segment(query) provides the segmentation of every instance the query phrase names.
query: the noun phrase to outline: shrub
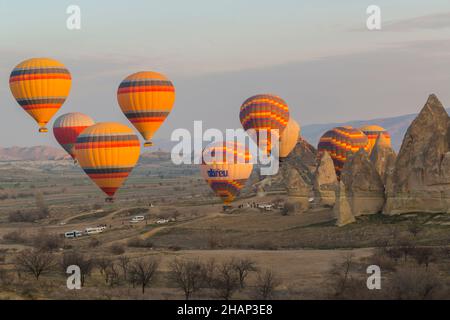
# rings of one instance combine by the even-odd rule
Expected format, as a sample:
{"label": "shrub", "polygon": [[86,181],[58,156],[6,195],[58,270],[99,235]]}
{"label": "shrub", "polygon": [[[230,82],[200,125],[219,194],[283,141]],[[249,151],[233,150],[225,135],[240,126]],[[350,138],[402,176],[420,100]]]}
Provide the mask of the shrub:
{"label": "shrub", "polygon": [[128,247],[145,248],[151,248],[153,247],[153,243],[148,239],[135,238],[128,240],[127,245]]}
{"label": "shrub", "polygon": [[15,230],[8,233],[3,236],[3,240],[13,243],[26,243],[27,241],[27,240],[24,235],[23,232]]}
{"label": "shrub", "polygon": [[121,245],[117,244],[113,244],[110,248],[111,253],[115,255],[120,255],[124,253],[125,253],[125,248]]}

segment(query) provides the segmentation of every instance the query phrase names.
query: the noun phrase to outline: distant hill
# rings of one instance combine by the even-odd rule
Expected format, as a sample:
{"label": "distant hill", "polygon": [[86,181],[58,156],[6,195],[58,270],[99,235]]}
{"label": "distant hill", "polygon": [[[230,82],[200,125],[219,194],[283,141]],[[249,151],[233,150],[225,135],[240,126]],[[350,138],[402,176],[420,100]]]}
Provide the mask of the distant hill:
{"label": "distant hill", "polygon": [[0,148],[0,161],[25,161],[23,160],[32,161],[56,160],[69,159],[70,157],[63,149],[49,146],[19,147],[15,146],[14,147]]}
{"label": "distant hill", "polygon": [[[316,147],[321,136],[324,132],[334,127],[347,125],[352,126],[357,128],[369,124],[375,124],[383,127],[388,130],[391,136],[393,148],[397,151],[399,150],[403,140],[404,134],[411,123],[417,115],[417,114],[411,114],[395,117],[366,120],[358,120],[339,123],[317,124],[303,126],[301,130],[302,136],[309,142]],[[449,112],[449,107],[446,111]]]}
{"label": "distant hill", "polygon": [[[391,133],[393,147],[397,152],[401,145],[405,132],[417,114],[410,114],[395,117],[366,120],[357,120],[338,123],[316,124],[302,126],[301,132],[303,137],[311,144],[316,147],[321,135],[326,131],[334,127],[339,126],[349,125],[357,128],[369,124],[374,124],[379,125],[387,129]],[[31,147],[14,147],[0,148],[0,161],[38,161],[55,160],[70,159],[66,152],[61,148],[49,146],[35,146]],[[157,161],[166,161],[170,159],[170,150],[176,143],[169,140],[161,139],[156,139],[154,147],[148,151],[144,150],[140,161],[146,163]],[[446,111],[449,112],[449,107]]]}

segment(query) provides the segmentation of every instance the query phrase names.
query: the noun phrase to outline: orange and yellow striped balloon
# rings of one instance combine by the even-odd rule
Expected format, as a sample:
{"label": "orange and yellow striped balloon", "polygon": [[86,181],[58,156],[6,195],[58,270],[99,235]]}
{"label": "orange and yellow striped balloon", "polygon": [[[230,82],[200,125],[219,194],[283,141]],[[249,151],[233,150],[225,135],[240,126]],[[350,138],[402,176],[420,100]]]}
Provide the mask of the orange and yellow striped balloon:
{"label": "orange and yellow striped balloon", "polygon": [[380,135],[383,135],[385,139],[389,146],[391,145],[391,139],[390,135],[388,131],[382,127],[377,125],[368,125],[360,128],[361,131],[368,137],[369,143],[369,155],[371,152],[375,145],[377,140]]}
{"label": "orange and yellow striped balloon", "polygon": [[300,127],[298,123],[291,117],[286,127],[281,134],[280,139],[279,154],[280,158],[286,158],[296,146],[299,138],[300,132]]}
{"label": "orange and yellow striped balloon", "polygon": [[[270,130],[278,130],[274,131],[275,139],[279,139],[289,120],[289,108],[286,102],[278,96],[269,94],[260,94],[248,98],[242,105],[240,109],[240,121],[245,131],[253,129],[256,134],[255,138],[259,148],[269,154],[271,153],[271,148],[272,144],[270,134]],[[265,136],[262,132],[266,129],[267,135]]]}
{"label": "orange and yellow striped balloon", "polygon": [[207,182],[216,195],[220,197],[225,204],[229,204],[237,197],[244,186],[252,171],[253,165],[251,162],[251,155],[248,149],[241,144],[233,142],[221,142],[212,143],[203,150],[202,164],[200,167],[201,174]]}
{"label": "orange and yellow striped balloon", "polygon": [[22,62],[15,67],[10,76],[9,82],[11,91],[18,104],[37,122],[40,128],[38,132],[47,132],[48,130],[45,126],[64,103],[69,94],[71,86],[71,75],[65,66],[61,63],[55,60],[46,58],[34,58]]}
{"label": "orange and yellow striped balloon", "polygon": [[140,145],[138,137],[134,134],[132,129],[122,124],[113,122],[105,122],[96,124],[83,130],[77,139],[75,148],[77,160],[85,172],[103,192],[109,196],[108,200],[112,201],[114,195],[127,178],[135,166],[139,158],[140,150]]}
{"label": "orange and yellow striped balloon", "polygon": [[175,89],[171,81],[161,74],[156,72],[139,72],[129,76],[123,80],[118,89],[117,96],[119,105],[125,115],[146,140],[144,146],[151,146],[152,142],[150,140],[168,116],[172,109],[175,99]]}
{"label": "orange and yellow striped balloon", "polygon": [[329,153],[334,163],[336,174],[339,179],[340,175],[345,163],[350,155],[358,152],[361,148],[368,152],[369,148],[368,137],[360,130],[349,126],[337,127],[326,132],[320,139],[318,146],[318,156],[320,157],[324,151]]}

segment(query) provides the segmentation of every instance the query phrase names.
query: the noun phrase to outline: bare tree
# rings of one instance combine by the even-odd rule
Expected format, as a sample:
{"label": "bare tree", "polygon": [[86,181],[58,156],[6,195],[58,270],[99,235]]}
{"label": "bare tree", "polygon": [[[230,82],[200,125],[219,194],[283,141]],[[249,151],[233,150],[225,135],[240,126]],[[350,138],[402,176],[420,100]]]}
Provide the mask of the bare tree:
{"label": "bare tree", "polygon": [[337,297],[341,296],[345,292],[348,287],[349,283],[351,279],[350,274],[351,268],[353,264],[354,255],[350,253],[345,256],[343,261],[340,263],[334,264],[333,268],[330,271],[330,277],[335,291],[334,295]]}
{"label": "bare tree", "polygon": [[232,261],[226,261],[218,265],[214,274],[212,283],[217,292],[218,297],[228,301],[239,287],[239,278],[237,273],[233,265]]}
{"label": "bare tree", "polygon": [[392,277],[392,285],[391,292],[394,296],[392,297],[399,300],[412,299],[432,299],[434,295],[439,289],[443,279],[439,279],[436,272],[432,272],[419,268],[406,267],[397,270]]}
{"label": "bare tree", "polygon": [[404,258],[405,263],[406,262],[408,257],[414,250],[415,246],[413,242],[407,238],[403,238],[398,241],[398,249],[402,254]]}
{"label": "bare tree", "polygon": [[200,262],[196,260],[194,261],[186,261],[175,259],[170,266],[170,271],[169,278],[175,282],[179,288],[183,290],[185,295],[185,299],[188,301],[192,294],[193,294],[201,288],[203,279],[202,266]]}
{"label": "bare tree", "polygon": [[128,278],[128,272],[130,264],[130,258],[126,256],[122,256],[120,257],[119,258],[119,264],[122,270],[123,277],[126,281]]}
{"label": "bare tree", "polygon": [[80,268],[81,286],[84,286],[85,281],[86,277],[90,275],[94,265],[94,262],[92,258],[84,256],[83,254],[76,252],[68,252],[63,254],[61,265],[65,274],[67,269],[70,265],[75,265]]}
{"label": "bare tree", "polygon": [[107,285],[108,283],[110,287],[112,287],[119,284],[120,280],[119,266],[113,262],[111,262],[109,266],[105,269],[106,278],[107,280]]}
{"label": "bare tree", "polygon": [[207,287],[211,285],[214,279],[214,274],[217,266],[216,262],[214,258],[211,258],[202,264],[203,286]]}
{"label": "bare tree", "polygon": [[50,212],[48,207],[44,200],[43,195],[41,192],[39,192],[35,194],[35,202],[36,206],[38,209],[39,213],[46,217],[47,216],[48,216]]}
{"label": "bare tree", "polygon": [[107,271],[107,269],[111,266],[112,262],[113,261],[107,258],[100,258],[96,260],[96,266],[97,266],[99,270],[101,275],[104,277],[106,285],[107,284],[109,283],[109,275]]}
{"label": "bare tree", "polygon": [[251,272],[257,271],[256,262],[248,258],[243,258],[241,259],[233,259],[232,262],[234,268],[238,274],[240,287],[242,290],[245,286],[245,281],[250,271]]}
{"label": "bare tree", "polygon": [[18,255],[15,260],[15,265],[18,272],[23,272],[32,274],[38,281],[41,275],[51,270],[55,265],[55,258],[53,254],[49,252],[45,252],[40,250],[22,250]]}
{"label": "bare tree", "polygon": [[411,254],[416,261],[419,265],[425,265],[427,271],[430,264],[430,263],[436,261],[436,256],[434,252],[433,248],[425,247],[418,247],[413,250]]}
{"label": "bare tree", "polygon": [[258,272],[257,280],[255,287],[255,292],[258,299],[267,300],[272,298],[275,290],[277,286],[279,286],[281,282],[272,270],[266,270],[262,272]]}
{"label": "bare tree", "polygon": [[145,293],[145,289],[154,279],[154,277],[159,266],[159,261],[155,259],[151,258],[141,259],[137,260],[131,264],[129,271],[130,276],[130,280],[133,284],[137,283],[141,286],[143,295]]}
{"label": "bare tree", "polygon": [[40,234],[35,235],[32,239],[33,246],[40,250],[50,251],[54,251],[64,246],[64,241],[59,235],[55,234],[50,234],[43,232],[38,233]]}
{"label": "bare tree", "polygon": [[6,270],[7,269],[0,268],[0,284],[5,285],[9,285],[13,282],[14,278],[10,271]]}

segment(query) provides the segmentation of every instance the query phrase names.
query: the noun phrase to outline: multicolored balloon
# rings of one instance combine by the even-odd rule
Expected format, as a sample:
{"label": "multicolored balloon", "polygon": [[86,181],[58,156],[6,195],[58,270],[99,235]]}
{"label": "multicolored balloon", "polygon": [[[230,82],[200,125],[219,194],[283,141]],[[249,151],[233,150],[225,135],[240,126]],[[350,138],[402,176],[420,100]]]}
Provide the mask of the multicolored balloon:
{"label": "multicolored balloon", "polygon": [[227,142],[215,142],[206,147],[203,151],[203,160],[200,169],[202,175],[216,195],[220,197],[225,204],[229,204],[237,197],[244,186],[252,171],[253,167],[249,150],[239,143]]}
{"label": "multicolored balloon", "polygon": [[102,191],[108,195],[107,201],[112,201],[115,194],[127,178],[135,166],[138,161],[140,152],[140,144],[137,136],[132,129],[122,124],[113,122],[105,122],[96,124],[87,128],[81,132],[77,139],[75,147],[77,160],[85,172]]}
{"label": "multicolored balloon", "polygon": [[61,63],[55,60],[46,58],[34,58],[22,62],[15,67],[10,76],[9,83],[12,94],[20,106],[37,122],[40,127],[39,132],[48,132],[46,125],[63,104],[68,96],[71,88],[71,75],[67,68]]}
{"label": "multicolored balloon", "polygon": [[150,140],[168,116],[172,109],[175,99],[175,89],[171,81],[161,74],[156,72],[139,72],[129,76],[122,81],[118,89],[117,94],[118,102],[122,110],[125,115],[146,140],[143,146],[151,146],[152,142]]}
{"label": "multicolored balloon", "polygon": [[377,140],[380,135],[383,135],[385,139],[389,146],[391,145],[391,139],[390,135],[388,131],[382,127],[377,125],[368,125],[360,128],[361,131],[368,137],[369,143],[369,155],[371,152],[375,145]]}
{"label": "multicolored balloon", "polygon": [[58,117],[55,121],[53,125],[53,132],[55,137],[58,142],[70,155],[74,160],[76,159],[74,146],[79,135],[83,130],[90,126],[94,125],[94,120],[90,117],[82,113],[74,112],[76,113],[70,113],[64,114]]}
{"label": "multicolored balloon", "polygon": [[[271,153],[272,142],[270,136],[270,130],[279,130],[277,134],[275,131],[275,138],[278,139],[286,127],[289,120],[289,108],[286,102],[281,98],[277,96],[269,94],[260,94],[248,98],[242,105],[240,109],[240,120],[244,130],[255,129],[256,137],[256,142],[259,148],[269,154]],[[267,135],[262,134],[262,130],[267,130]]]}
{"label": "multicolored balloon", "polygon": [[279,156],[281,159],[286,158],[290,154],[297,144],[299,138],[300,132],[300,127],[298,123],[291,117],[290,117],[289,121],[286,127],[283,131],[280,137]]}
{"label": "multicolored balloon", "polygon": [[361,149],[368,151],[369,149],[368,137],[360,130],[349,126],[344,127],[336,127],[326,132],[320,139],[318,146],[318,153],[319,158],[323,152],[327,151],[333,160],[337,177],[340,178],[340,175],[345,163],[351,154],[355,153]]}

